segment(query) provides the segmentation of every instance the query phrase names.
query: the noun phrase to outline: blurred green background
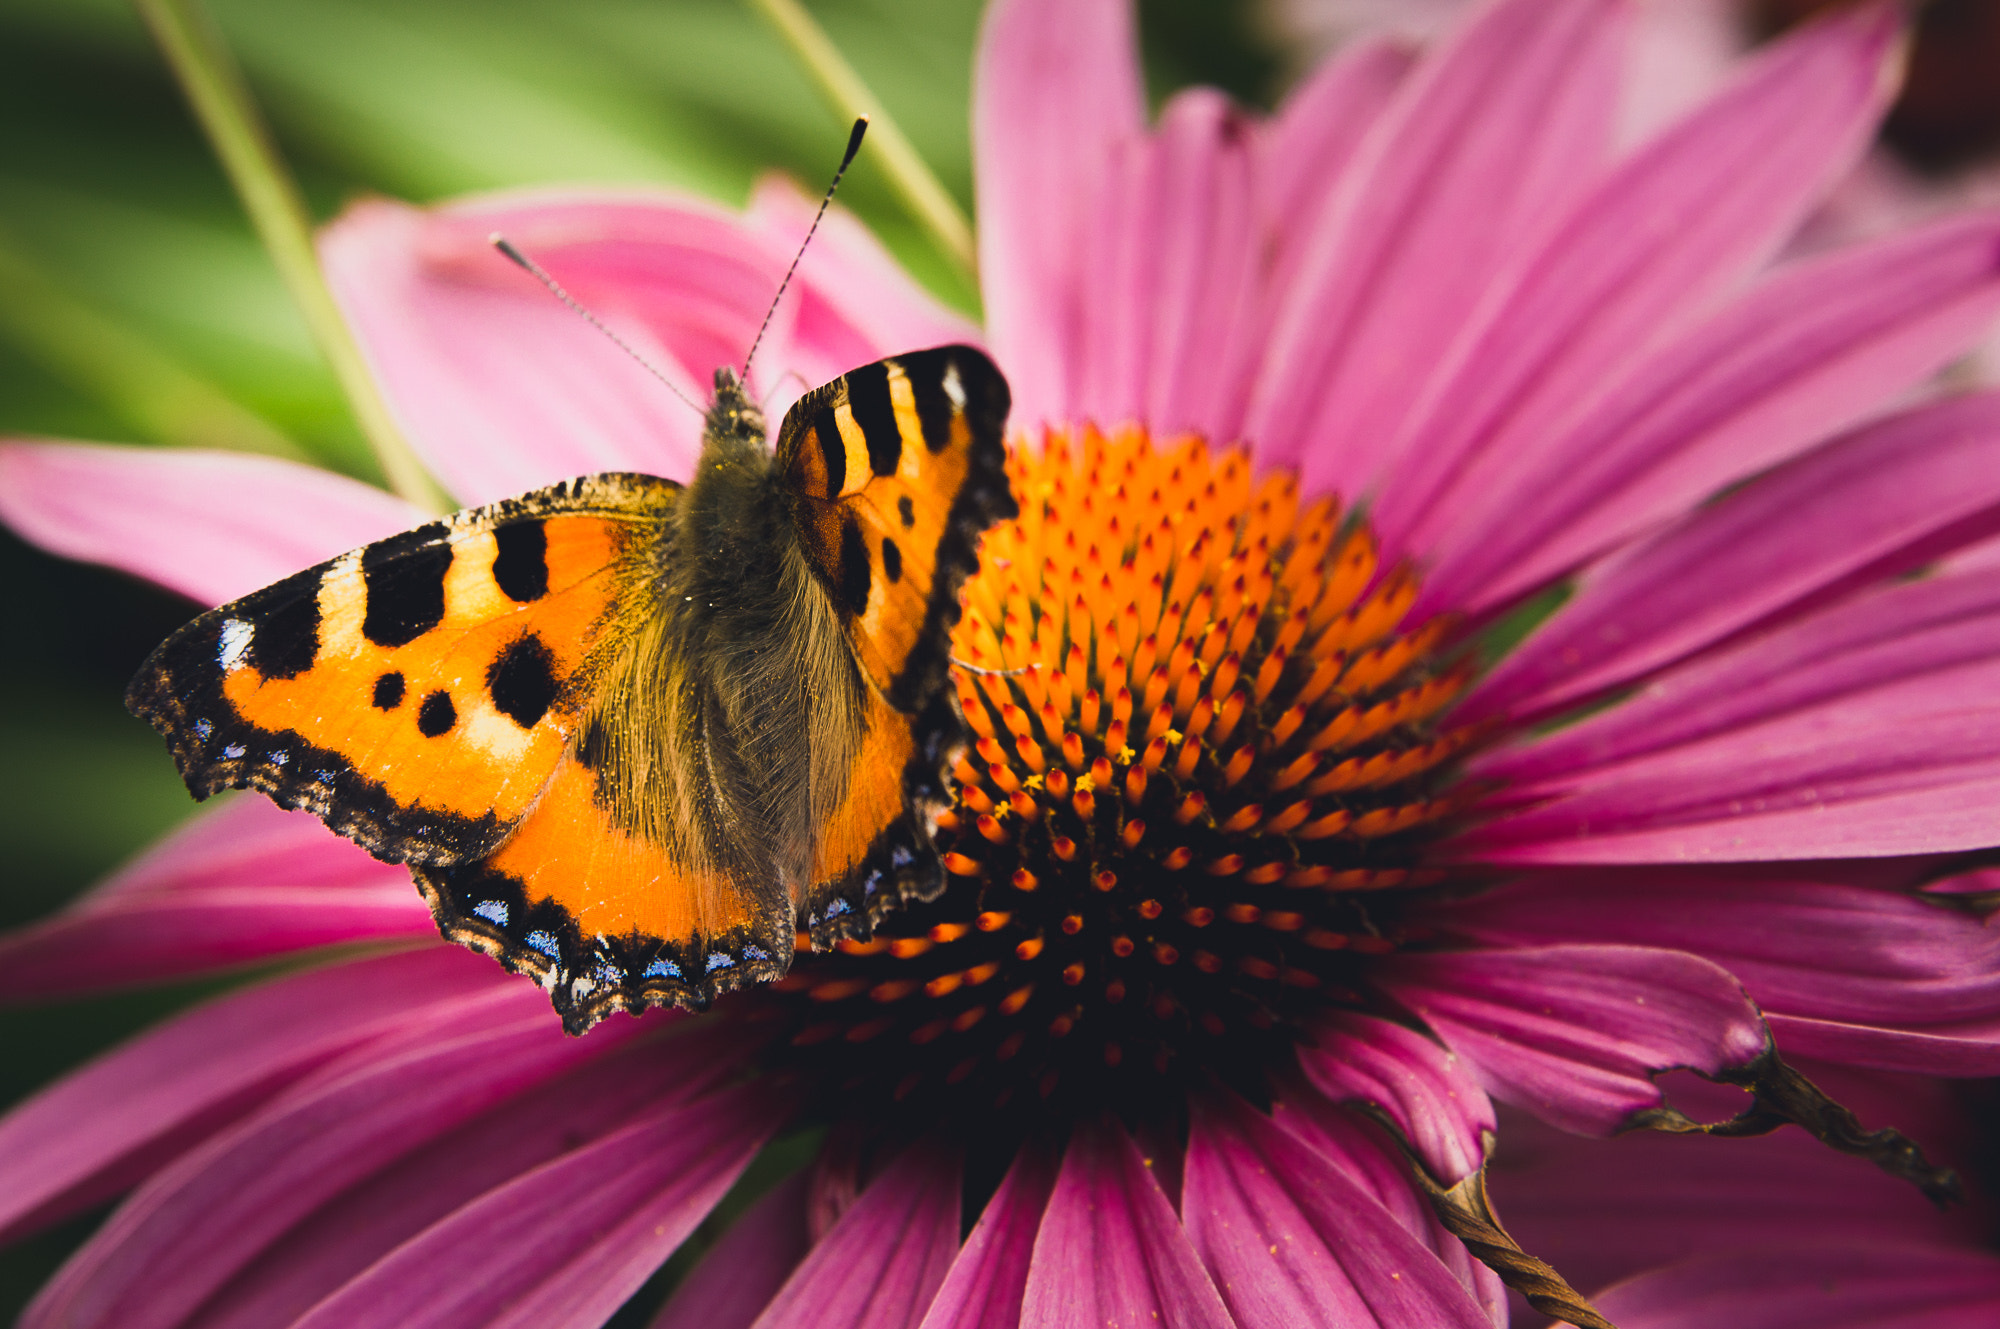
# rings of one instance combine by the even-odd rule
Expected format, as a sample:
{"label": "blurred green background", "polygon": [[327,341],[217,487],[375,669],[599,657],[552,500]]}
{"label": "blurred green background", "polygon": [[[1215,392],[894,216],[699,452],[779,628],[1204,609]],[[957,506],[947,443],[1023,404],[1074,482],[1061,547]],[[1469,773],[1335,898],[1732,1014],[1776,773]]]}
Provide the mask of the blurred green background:
{"label": "blurred green background", "polygon": [[[374,480],[376,471],[338,392],[139,21],[122,0],[0,0],[0,434],[170,445],[202,434],[190,413],[234,406],[287,435],[316,462]],[[743,0],[215,0],[208,6],[244,67],[318,218],[369,192],[428,202],[469,191],[554,181],[663,183],[739,204],[762,171],[784,170],[816,190],[843,144],[845,124],[819,100],[785,49]],[[0,927],[45,915],[193,809],[153,732],[124,713],[119,697],[134,667],[196,606],[112,572],[53,560],[0,531]],[[980,0],[810,0],[808,5],[963,206],[972,206],[966,106]],[[1257,38],[1246,6],[1219,0],[1148,0],[1139,7],[1154,94],[1194,81],[1219,83],[1252,103],[1270,100],[1279,63]],[[0,1108],[207,987],[0,1012]],[[864,152],[841,195],[942,298],[972,310],[977,297],[909,220]],[[0,1322],[9,1322],[90,1222],[0,1252]]]}

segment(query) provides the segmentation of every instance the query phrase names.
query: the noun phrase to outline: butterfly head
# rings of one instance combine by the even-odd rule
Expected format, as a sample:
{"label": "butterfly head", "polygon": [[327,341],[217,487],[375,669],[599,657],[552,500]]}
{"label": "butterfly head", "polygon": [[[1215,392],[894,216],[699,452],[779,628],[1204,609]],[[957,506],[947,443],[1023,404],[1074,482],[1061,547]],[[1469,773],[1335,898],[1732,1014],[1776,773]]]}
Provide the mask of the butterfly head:
{"label": "butterfly head", "polygon": [[760,457],[767,449],[767,427],[763,410],[747,393],[742,381],[733,367],[725,365],[715,371],[713,392],[706,412],[705,449],[720,449],[732,453],[753,451]]}

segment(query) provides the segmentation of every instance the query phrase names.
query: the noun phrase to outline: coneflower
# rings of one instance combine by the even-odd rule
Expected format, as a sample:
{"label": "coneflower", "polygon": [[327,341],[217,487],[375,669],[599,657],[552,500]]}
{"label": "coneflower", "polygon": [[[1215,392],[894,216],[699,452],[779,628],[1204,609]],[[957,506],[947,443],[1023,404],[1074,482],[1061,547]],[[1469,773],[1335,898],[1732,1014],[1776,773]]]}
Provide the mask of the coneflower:
{"label": "coneflower", "polygon": [[[2000,312],[2000,217],[1979,213],[1775,269],[1770,258],[1866,143],[1894,82],[1895,18],[1871,7],[1805,29],[1757,56],[1715,98],[1626,153],[1612,150],[1625,7],[1610,0],[1503,0],[1421,55],[1389,42],[1353,45],[1264,120],[1195,90],[1147,124],[1124,4],[1007,0],[987,18],[975,101],[986,340],[1017,401],[1009,475],[1022,516],[988,534],[953,649],[972,743],[944,826],[945,894],[698,1016],[651,1015],[564,1040],[539,990],[437,945],[415,893],[310,822],[245,802],[213,811],[68,913],[0,943],[0,992],[42,996],[353,940],[409,944],[274,979],[185,1014],[50,1088],[0,1123],[0,1231],[20,1233],[130,1191],[28,1312],[27,1326],[601,1324],[698,1227],[757,1157],[814,1159],[744,1210],[676,1289],[657,1325],[1490,1325],[1506,1322],[1505,1281],[1571,1324],[1607,1323],[1557,1271],[1507,1236],[1483,1185],[1497,1100],[1572,1133],[1754,1134],[1789,1124],[1941,1199],[1959,1186],[1877,1095],[1850,1112],[1794,1065],[1965,1077],[2000,1072],[2000,976],[1981,921],[2000,821],[2000,397],[1933,398],[1932,380]],[[749,341],[809,205],[774,185],[741,218],[676,197],[567,195],[355,207],[324,239],[330,275],[406,431],[458,498],[476,503],[589,470],[685,471],[695,438],[643,373],[489,258],[485,237],[503,229],[640,349],[693,384]],[[270,461],[17,444],[0,453],[0,513],[31,539],[217,600],[407,523],[401,507],[354,483]],[[767,391],[920,345],[971,337],[836,214],[767,342]],[[1728,1106],[1669,1104],[1654,1077],[1679,1066],[1748,1091]]]}

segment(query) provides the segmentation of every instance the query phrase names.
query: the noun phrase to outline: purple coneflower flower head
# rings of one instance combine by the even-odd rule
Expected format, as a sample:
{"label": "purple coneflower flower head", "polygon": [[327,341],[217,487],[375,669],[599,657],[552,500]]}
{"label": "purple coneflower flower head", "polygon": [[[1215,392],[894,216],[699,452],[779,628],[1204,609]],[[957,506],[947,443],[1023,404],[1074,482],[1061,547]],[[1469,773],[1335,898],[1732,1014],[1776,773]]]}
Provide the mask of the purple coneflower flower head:
{"label": "purple coneflower flower head", "polygon": [[[1716,95],[1631,147],[1614,134],[1628,8],[1611,0],[1505,0],[1418,53],[1391,41],[1354,43],[1263,119],[1196,89],[1147,122],[1126,6],[1010,0],[988,15],[974,96],[986,340],[1017,401],[1010,479],[1023,516],[989,535],[954,644],[968,723],[941,897],[702,1015],[649,1014],[567,1040],[535,987],[441,945],[402,873],[259,801],[225,802],[63,914],[0,943],[0,990],[23,998],[168,977],[346,942],[393,943],[237,990],[133,1040],[0,1120],[0,1232],[18,1234],[126,1195],[29,1310],[27,1325],[601,1324],[711,1214],[769,1142],[821,1130],[815,1159],[737,1213],[659,1311],[658,1326],[1489,1325],[1506,1322],[1505,1282],[1572,1324],[1608,1322],[1501,1226],[1483,1187],[1498,1102],[1556,1131],[1738,1136],[1798,1123],[1825,1176],[1949,1197],[1958,1183],[1924,1152],[1930,1115],[1866,1091],[1874,1074],[2000,1074],[2000,969],[1984,918],[2000,808],[2000,398],[1938,396],[1933,381],[2000,314],[2000,214],[1969,214],[1799,262],[1773,258],[1865,147],[1895,83],[1896,19],[1870,7],[1806,28],[1748,60]],[[442,482],[468,503],[601,469],[685,473],[697,423],[485,244],[501,229],[688,390],[749,343],[811,206],[774,183],[740,216],[674,196],[551,193],[351,210],[324,238],[328,271],[400,420]],[[417,519],[354,481],[244,457],[16,443],[1,453],[0,515],[43,545],[219,601]],[[779,310],[752,389],[774,400],[884,354],[974,337],[836,213]],[[1655,1077],[1677,1067],[1750,1091],[1668,1103]],[[1680,1152],[1730,1159],[1738,1140],[1678,1139]],[[1630,1271],[1585,1251],[1591,1282]],[[1815,1079],[1860,1086],[1849,1111]]]}

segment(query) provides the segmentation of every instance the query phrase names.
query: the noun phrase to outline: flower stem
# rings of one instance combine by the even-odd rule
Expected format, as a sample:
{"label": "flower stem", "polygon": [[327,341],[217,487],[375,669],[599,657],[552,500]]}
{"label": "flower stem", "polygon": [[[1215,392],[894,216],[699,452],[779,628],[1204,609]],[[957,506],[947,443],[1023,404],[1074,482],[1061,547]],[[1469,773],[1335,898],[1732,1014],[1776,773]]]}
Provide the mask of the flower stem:
{"label": "flower stem", "polygon": [[311,220],[298,189],[282,163],[245,83],[215,27],[193,0],[133,0],[151,30],[235,188],[254,227],[335,374],[392,491],[433,512],[449,506],[400,433],[325,282],[313,244]]}
{"label": "flower stem", "polygon": [[926,229],[939,249],[967,278],[976,282],[976,253],[972,223],[835,45],[798,0],[750,0],[754,8],[771,24],[812,78],[825,98],[844,121],[866,115],[869,119],[869,145],[876,150],[896,192],[913,217]]}
{"label": "flower stem", "polygon": [[143,336],[77,298],[16,247],[12,238],[0,233],[0,334],[47,370],[94,397],[144,438],[169,445],[217,447],[305,461],[306,453],[285,434]]}

